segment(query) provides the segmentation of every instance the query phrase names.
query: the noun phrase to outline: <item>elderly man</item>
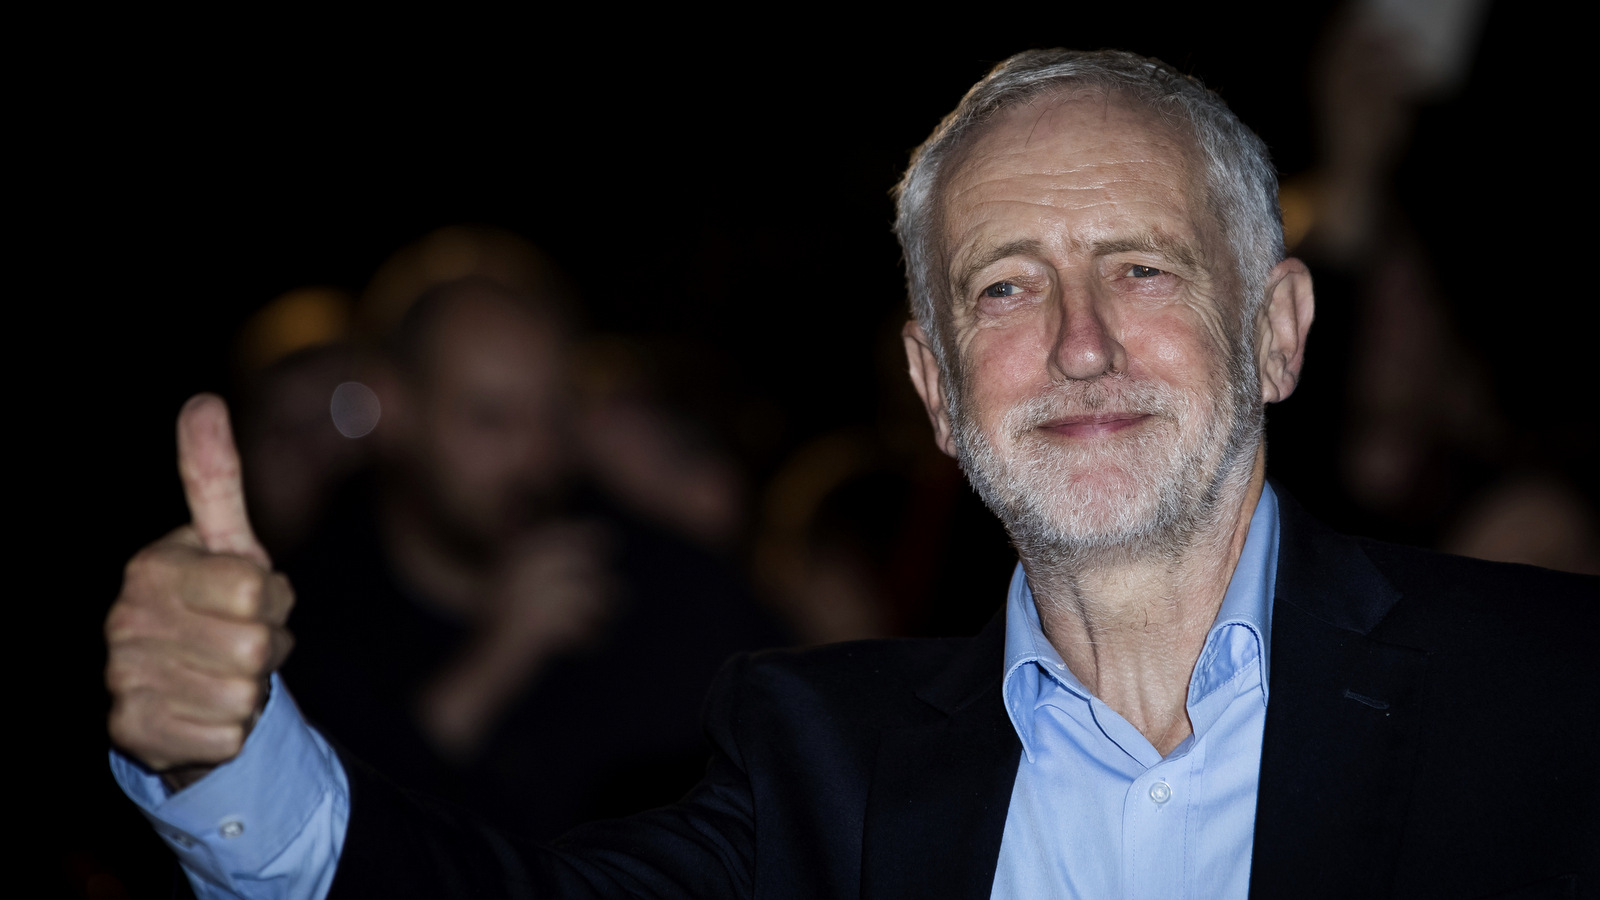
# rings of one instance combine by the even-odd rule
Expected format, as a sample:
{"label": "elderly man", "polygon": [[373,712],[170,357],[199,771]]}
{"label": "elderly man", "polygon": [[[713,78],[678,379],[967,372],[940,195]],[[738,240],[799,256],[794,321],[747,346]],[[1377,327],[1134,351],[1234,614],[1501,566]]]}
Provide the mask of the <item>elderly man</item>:
{"label": "elderly man", "polygon": [[220,403],[195,400],[180,418],[180,455],[195,524],[139,554],[108,624],[114,736],[120,780],[178,852],[200,894],[487,895],[1135,897],[1563,895],[1595,890],[1600,830],[1592,768],[1594,582],[1344,539],[1321,528],[1265,481],[1262,408],[1293,391],[1313,310],[1309,273],[1282,253],[1274,174],[1261,144],[1211,93],[1161,64],[1121,53],[1022,53],[981,81],[918,152],[898,194],[915,321],[904,331],[911,373],[937,434],[1008,528],[1021,559],[1002,615],[973,640],[855,644],[737,659],[713,687],[705,719],[716,750],[703,783],[674,807],[577,830],[549,848],[521,847],[385,785],[352,759],[339,757],[299,720],[283,685],[259,688],[285,652],[289,591],[248,536]]}

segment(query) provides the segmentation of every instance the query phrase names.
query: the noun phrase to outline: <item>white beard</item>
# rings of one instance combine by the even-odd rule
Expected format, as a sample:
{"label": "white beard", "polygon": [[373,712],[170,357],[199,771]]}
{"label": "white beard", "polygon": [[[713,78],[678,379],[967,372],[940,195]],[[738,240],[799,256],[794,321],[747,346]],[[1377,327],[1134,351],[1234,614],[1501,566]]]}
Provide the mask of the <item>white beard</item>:
{"label": "white beard", "polygon": [[[1250,346],[1243,346],[1230,358],[1224,390],[1208,396],[1157,383],[1134,383],[1115,375],[1057,386],[1006,411],[993,441],[963,409],[962,397],[952,398],[951,414],[959,460],[975,490],[1006,527],[1020,554],[1037,562],[1069,565],[1108,555],[1131,559],[1177,555],[1209,520],[1226,483],[1248,467],[1260,438],[1263,418],[1258,375]],[[1038,428],[1045,423],[1101,410],[1148,415],[1149,419],[1127,432],[1109,435],[1084,445],[1053,438]]]}

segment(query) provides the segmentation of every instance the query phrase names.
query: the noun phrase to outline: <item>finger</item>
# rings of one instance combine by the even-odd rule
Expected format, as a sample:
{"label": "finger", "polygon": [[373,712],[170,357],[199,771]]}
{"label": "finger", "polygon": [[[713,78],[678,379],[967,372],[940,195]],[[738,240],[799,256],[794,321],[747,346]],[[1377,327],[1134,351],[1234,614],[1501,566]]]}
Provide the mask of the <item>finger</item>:
{"label": "finger", "polygon": [[176,618],[151,614],[136,608],[124,607],[114,610],[108,620],[106,630],[112,659],[123,653],[139,654],[221,677],[263,678],[278,668],[292,651],[294,640],[288,629],[252,623],[240,623],[201,614],[186,613]]}
{"label": "finger", "polygon": [[242,621],[280,625],[284,623],[293,604],[293,593],[286,578],[279,573],[264,572],[253,563],[233,556],[200,555],[185,561],[186,565],[176,572],[178,594],[186,608],[197,612]]}
{"label": "finger", "polygon": [[246,730],[242,722],[224,724],[195,722],[174,714],[167,698],[152,690],[140,690],[115,695],[108,723],[111,738],[116,745],[157,771],[183,765],[220,763],[234,757],[243,746]]}
{"label": "finger", "polygon": [[287,657],[294,644],[292,634],[285,628],[235,622],[201,615],[185,618],[165,652],[194,669],[223,676],[264,678],[279,667]]}
{"label": "finger", "polygon": [[109,655],[106,671],[106,686],[117,696],[130,696],[146,692],[152,696],[163,698],[170,713],[186,720],[206,724],[236,724],[249,721],[259,707],[264,705],[266,688],[263,679],[239,675],[220,675],[194,669],[166,650],[170,648],[157,642],[142,642],[118,647]]}
{"label": "finger", "polygon": [[217,395],[201,394],[190,399],[181,410],[178,420],[178,453],[180,474],[194,526],[206,548],[213,552],[237,555],[253,561],[265,568],[270,568],[270,559],[255,537],[248,521],[238,455],[233,438],[226,405]]}
{"label": "finger", "polygon": [[283,574],[274,572],[269,575],[264,585],[261,599],[260,620],[269,624],[281,626],[286,624],[295,602],[295,595],[288,579]]}
{"label": "finger", "polygon": [[294,604],[294,592],[287,578],[281,573],[265,572],[257,564],[236,556],[214,555],[203,548],[194,529],[186,525],[138,553],[124,569],[124,596],[133,606],[159,608],[164,605],[151,599],[172,596],[186,609],[208,615],[278,626],[285,624]]}

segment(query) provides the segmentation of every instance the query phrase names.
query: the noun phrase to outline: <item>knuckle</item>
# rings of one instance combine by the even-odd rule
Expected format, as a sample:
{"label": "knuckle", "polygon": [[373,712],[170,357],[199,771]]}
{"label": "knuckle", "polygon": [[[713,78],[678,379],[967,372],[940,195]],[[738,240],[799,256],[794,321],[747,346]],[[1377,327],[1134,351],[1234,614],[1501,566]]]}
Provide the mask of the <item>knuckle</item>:
{"label": "knuckle", "polygon": [[152,564],[150,557],[151,550],[147,548],[140,551],[130,558],[123,568],[123,582],[125,590],[131,586],[143,583],[149,577]]}
{"label": "knuckle", "polygon": [[211,761],[221,762],[235,757],[242,751],[246,736],[246,730],[243,724],[232,724],[219,729],[215,751],[215,755]]}
{"label": "knuckle", "polygon": [[269,586],[282,600],[282,610],[280,622],[286,621],[296,602],[296,595],[292,585],[287,577],[281,573],[272,573]]}
{"label": "knuckle", "polygon": [[158,541],[141,548],[130,557],[124,568],[124,578],[140,578],[147,577],[161,567],[164,559],[170,555],[170,547],[164,542]]}
{"label": "knuckle", "polygon": [[219,764],[237,756],[244,746],[245,730],[243,723],[211,725],[197,730],[193,730],[182,736],[174,735],[174,743],[181,746],[181,759],[185,763]]}
{"label": "knuckle", "polygon": [[269,640],[269,658],[263,672],[275,671],[282,665],[292,652],[296,642],[292,633],[287,628],[279,627],[272,630]]}
{"label": "knuckle", "polygon": [[159,767],[162,761],[162,755],[159,751],[159,742],[152,737],[152,719],[146,704],[138,702],[138,698],[125,698],[115,701],[107,719],[108,734],[114,744],[154,767]]}
{"label": "knuckle", "polygon": [[230,584],[235,582],[244,574],[246,567],[240,558],[217,554],[208,554],[198,560],[196,564],[202,578],[213,584]]}
{"label": "knuckle", "polygon": [[143,673],[136,663],[127,659],[123,654],[113,653],[108,658],[105,674],[106,688],[115,696],[125,695],[139,688],[144,682]]}
{"label": "knuckle", "polygon": [[119,599],[108,612],[104,628],[105,636],[109,646],[115,646],[133,640],[157,630],[154,616],[145,607],[125,599]]}
{"label": "knuckle", "polygon": [[181,566],[197,554],[193,549],[174,542],[169,539],[163,539],[142,548],[130,558],[124,569],[124,577],[126,581],[146,582],[166,578],[172,570]]}
{"label": "knuckle", "polygon": [[147,700],[172,689],[178,667],[174,658],[163,651],[160,645],[142,641],[135,641],[114,646],[108,654],[105,675],[107,689],[116,697],[141,697]]}
{"label": "knuckle", "polygon": [[234,678],[228,680],[219,687],[218,705],[234,718],[242,721],[248,719],[253,714],[262,698],[262,686],[259,679]]}
{"label": "knuckle", "polygon": [[239,617],[256,618],[262,611],[268,575],[258,565],[238,557],[222,556],[216,558],[219,571],[225,573],[228,585],[230,610]]}
{"label": "knuckle", "polygon": [[144,549],[126,564],[120,592],[112,605],[110,616],[138,616],[142,610],[157,610],[176,606],[178,597],[177,584],[174,575],[182,572],[183,567],[174,560],[169,550],[157,546]]}
{"label": "knuckle", "polygon": [[122,586],[116,601],[116,605],[138,605],[159,596],[160,590],[159,586],[160,580],[153,570],[153,565],[137,556],[125,568]]}
{"label": "knuckle", "polygon": [[103,627],[103,633],[108,645],[114,645],[124,639],[128,632],[128,615],[124,601],[120,599],[112,605],[108,612]]}
{"label": "knuckle", "polygon": [[262,578],[242,578],[236,587],[232,605],[233,612],[242,618],[261,619],[265,611],[264,586]]}
{"label": "knuckle", "polygon": [[183,594],[187,606],[204,610],[214,610],[241,617],[248,617],[260,587],[260,573],[253,565],[239,558],[219,555],[207,555],[196,559],[185,573]]}
{"label": "knuckle", "polygon": [[271,648],[270,631],[264,627],[249,627],[240,629],[234,639],[233,654],[235,660],[248,672],[257,673],[267,671],[271,658]]}
{"label": "knuckle", "polygon": [[137,726],[140,722],[128,713],[128,705],[125,700],[119,697],[113,702],[107,721],[108,731],[114,742],[121,746],[130,746],[132,738],[136,737],[138,731]]}

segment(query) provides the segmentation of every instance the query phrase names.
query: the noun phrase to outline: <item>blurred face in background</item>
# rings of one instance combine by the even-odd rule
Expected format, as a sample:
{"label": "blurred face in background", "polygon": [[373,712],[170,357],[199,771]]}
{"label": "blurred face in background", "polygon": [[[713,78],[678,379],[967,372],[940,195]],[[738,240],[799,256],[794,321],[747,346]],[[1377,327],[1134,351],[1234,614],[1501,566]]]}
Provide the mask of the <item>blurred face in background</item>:
{"label": "blurred face in background", "polygon": [[404,408],[396,421],[394,451],[408,484],[404,486],[424,507],[440,535],[466,553],[487,554],[552,507],[566,476],[566,445],[570,414],[565,340],[558,326],[518,303],[487,288],[471,288],[456,297],[437,319],[414,372],[401,373],[399,390]]}

